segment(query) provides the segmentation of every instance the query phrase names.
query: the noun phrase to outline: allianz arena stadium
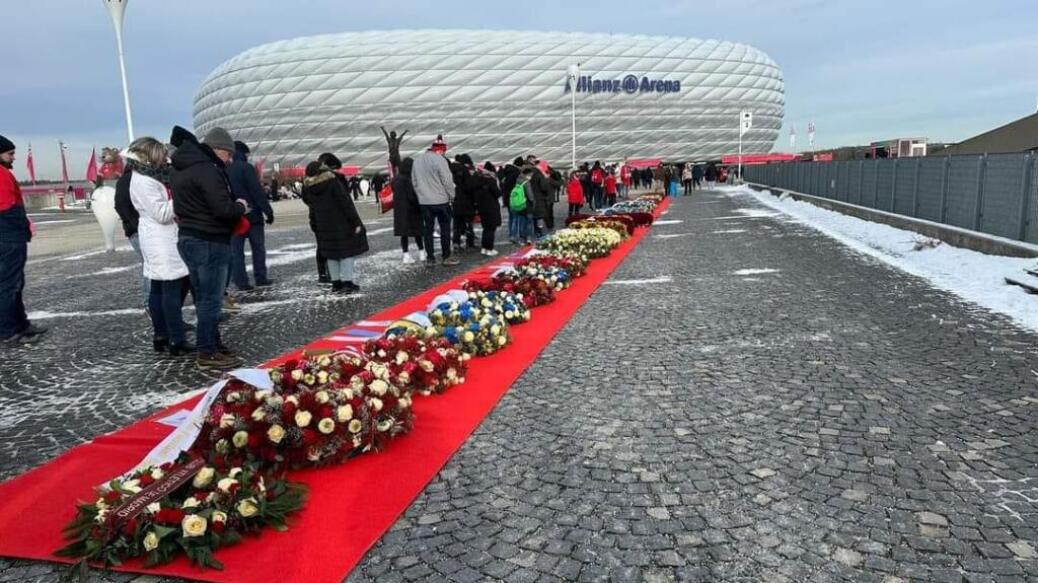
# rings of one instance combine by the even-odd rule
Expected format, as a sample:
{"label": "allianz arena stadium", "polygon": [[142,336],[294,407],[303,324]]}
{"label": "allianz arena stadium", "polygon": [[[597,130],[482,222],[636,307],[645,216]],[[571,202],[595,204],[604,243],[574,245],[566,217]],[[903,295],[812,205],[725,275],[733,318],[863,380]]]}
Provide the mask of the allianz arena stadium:
{"label": "allianz arena stadium", "polygon": [[[194,123],[199,134],[220,125],[251,146],[255,157],[298,167],[325,151],[335,152],[345,163],[369,172],[387,167],[386,143],[379,126],[408,132],[400,151],[405,157],[423,149],[442,133],[453,154],[467,152],[475,159],[501,162],[532,152],[558,168],[571,165],[571,108],[575,111],[577,160],[661,159],[674,161],[718,159],[737,150],[740,111],[753,112],[752,128],[743,135],[744,153],[768,153],[778,136],[784,113],[784,80],[776,63],[756,48],[736,43],[676,37],[543,32],[440,30],[398,30],[344,33],[300,38],[262,45],[239,54],[218,67],[204,80],[194,103]],[[568,69],[579,63],[579,75],[571,81]]]}

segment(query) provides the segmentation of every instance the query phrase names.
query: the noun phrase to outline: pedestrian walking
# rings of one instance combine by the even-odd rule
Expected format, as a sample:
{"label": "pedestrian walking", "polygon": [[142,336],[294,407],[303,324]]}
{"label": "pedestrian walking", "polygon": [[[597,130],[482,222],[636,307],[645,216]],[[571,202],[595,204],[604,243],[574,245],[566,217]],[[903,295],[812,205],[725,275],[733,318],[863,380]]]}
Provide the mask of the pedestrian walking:
{"label": "pedestrian walking", "polygon": [[705,178],[708,188],[715,188],[718,178],[718,170],[716,166],[713,162],[707,164],[705,172]]}
{"label": "pedestrian walking", "polygon": [[539,166],[539,160],[531,154],[527,159],[527,166],[531,171],[529,184],[533,202],[532,215],[534,236],[539,238],[548,230],[553,229],[553,200],[555,183],[543,173]]}
{"label": "pedestrian walking", "polygon": [[533,191],[531,184],[534,171],[533,166],[523,166],[519,178],[508,195],[510,211],[512,216],[516,221],[516,241],[526,245],[530,244],[530,220],[535,203]]}
{"label": "pedestrian walking", "polygon": [[693,180],[692,175],[692,171],[690,166],[687,162],[682,168],[681,173],[681,181],[684,189],[683,194],[688,197],[692,192],[692,184]]}
{"label": "pedestrian walking", "polygon": [[498,176],[502,194],[502,206],[508,209],[509,214],[508,233],[509,241],[514,245],[518,245],[520,241],[518,233],[518,228],[519,218],[511,211],[509,195],[519,179],[524,160],[518,156],[512,163],[507,164],[498,172]]}
{"label": "pedestrian walking", "polygon": [[196,308],[196,324],[197,364],[203,367],[226,368],[236,366],[240,361],[222,342],[219,325],[223,309],[223,296],[227,285],[230,260],[230,240],[235,228],[250,209],[244,199],[233,199],[225,166],[231,162],[235,148],[233,140],[225,129],[217,127],[210,130],[205,137],[205,143],[200,143],[194,135],[179,126],[174,128],[170,142],[177,148],[172,157],[171,183],[174,213],[179,221],[177,248],[188,270]]}
{"label": "pedestrian walking", "polygon": [[[449,162],[449,166],[455,186],[455,191],[452,206],[453,228],[452,241],[455,250],[459,252],[463,249],[476,249],[474,226],[474,220],[476,212],[474,197],[471,191],[468,176],[471,171],[471,159],[467,154],[456,156],[454,162]],[[463,238],[465,244],[463,248],[462,242]]]}
{"label": "pedestrian walking", "polygon": [[577,171],[572,171],[567,186],[568,216],[576,215],[580,213],[584,200],[584,191]]}
{"label": "pedestrian walking", "polygon": [[460,261],[451,255],[451,202],[455,189],[449,165],[446,157],[447,145],[439,135],[429,148],[415,158],[412,174],[412,183],[418,199],[423,219],[423,234],[427,266],[436,266],[433,245],[433,233],[438,223],[441,243],[441,260],[444,265],[457,265]]}
{"label": "pedestrian walking", "polygon": [[346,188],[329,167],[318,161],[307,164],[304,188],[314,216],[313,228],[320,254],[326,258],[333,293],[348,294],[361,290],[355,282],[355,258],[369,250],[365,227]]}
{"label": "pedestrian walking", "polygon": [[227,169],[233,196],[245,200],[251,210],[246,216],[249,222],[248,232],[241,235],[235,234],[232,238],[232,278],[238,290],[247,291],[252,290],[245,265],[244,248],[247,241],[251,250],[253,271],[255,285],[261,287],[273,285],[267,273],[264,223],[271,225],[274,221],[274,214],[268,198],[262,187],[255,167],[247,160],[251,149],[244,143],[236,140],[233,160]]}
{"label": "pedestrian walking", "polygon": [[129,146],[125,155],[130,171],[129,193],[132,206],[138,217],[137,235],[143,262],[143,275],[150,283],[148,306],[153,328],[153,349],[158,352],[168,350],[173,357],[187,354],[195,349],[187,343],[182,313],[189,271],[178,250],[178,228],[169,187],[170,175],[167,150],[164,144],[150,137],[136,139]]}
{"label": "pedestrian walking", "polygon": [[618,189],[617,179],[614,171],[610,170],[606,174],[603,187],[606,207],[611,207],[616,204]]}
{"label": "pedestrian walking", "polygon": [[31,323],[28,319],[23,299],[28,244],[32,238],[32,231],[18,182],[12,171],[16,153],[16,145],[0,134],[0,347],[13,347],[34,342],[47,330]]}
{"label": "pedestrian walking", "polygon": [[501,192],[499,183],[492,164],[488,162],[482,167],[472,167],[470,158],[465,154],[463,163],[467,162],[471,170],[468,179],[470,185],[469,190],[473,198],[480,221],[481,229],[481,253],[486,256],[495,256],[499,253],[495,248],[495,239],[496,229],[502,225],[501,206]]}
{"label": "pedestrian walking", "polygon": [[693,189],[702,189],[702,182],[704,173],[701,164],[696,164],[692,166],[692,171]]}
{"label": "pedestrian walking", "polygon": [[590,207],[594,210],[598,210],[604,207],[604,190],[605,174],[600,161],[596,161],[590,171],[590,178],[592,198]]}
{"label": "pedestrian walking", "polygon": [[632,185],[632,180],[633,174],[631,169],[626,160],[620,168],[620,196],[624,199],[629,198],[630,189]]}
{"label": "pedestrian walking", "polygon": [[412,173],[414,162],[412,158],[408,157],[401,160],[397,168],[397,172],[392,181],[393,199],[393,216],[394,234],[400,238],[403,264],[413,264],[416,260],[409,252],[409,240],[413,238],[420,254],[424,247],[422,221],[419,202],[412,183]]}

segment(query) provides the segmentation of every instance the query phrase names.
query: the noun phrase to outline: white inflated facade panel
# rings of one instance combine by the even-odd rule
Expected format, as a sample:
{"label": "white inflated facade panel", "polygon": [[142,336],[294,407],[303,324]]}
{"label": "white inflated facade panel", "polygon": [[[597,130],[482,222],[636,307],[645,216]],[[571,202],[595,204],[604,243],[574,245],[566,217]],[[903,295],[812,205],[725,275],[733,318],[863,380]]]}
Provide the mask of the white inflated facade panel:
{"label": "white inflated facade panel", "polygon": [[753,127],[743,137],[744,153],[768,153],[778,136],[784,112],[784,82],[778,66],[763,52],[742,44],[689,38],[573,33],[443,30],[400,30],[347,33],[300,38],[258,46],[223,63],[204,80],[194,103],[195,128],[200,134],[217,125],[251,146],[255,157],[299,167],[327,150],[336,154],[347,164],[374,170],[387,167],[386,146],[379,126],[409,132],[400,151],[406,156],[425,148],[440,133],[449,144],[450,154],[469,153],[474,160],[503,162],[531,152],[559,167],[569,166],[571,158],[571,95],[566,89],[568,66],[579,62],[582,76],[608,80],[632,76],[680,82],[680,91],[669,93],[645,92],[576,93],[577,160],[617,161],[625,158],[661,158],[672,161],[716,159],[737,150],[740,111],[753,111]]}

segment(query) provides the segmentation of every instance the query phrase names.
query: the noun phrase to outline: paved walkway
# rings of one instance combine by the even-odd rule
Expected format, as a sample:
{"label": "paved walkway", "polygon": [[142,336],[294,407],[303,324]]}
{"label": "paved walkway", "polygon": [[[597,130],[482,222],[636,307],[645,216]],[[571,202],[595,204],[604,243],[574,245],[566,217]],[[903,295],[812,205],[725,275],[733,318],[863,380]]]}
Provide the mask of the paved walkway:
{"label": "paved walkway", "polygon": [[917,279],[850,253],[838,243],[743,199],[708,193],[677,200],[666,217],[567,327],[354,574],[350,582],[419,580],[590,581],[1038,581],[1035,541],[1038,537],[1038,393],[1035,389],[1035,336],[1015,330],[1007,320],[970,309]]}
{"label": "paved walkway", "polygon": [[[649,236],[571,322],[349,579],[350,583],[409,581],[1038,581],[1038,451],[1035,335],[1016,330],[1006,319],[973,309],[921,281],[864,257],[747,199],[702,193],[678,200]],[[174,363],[153,368],[141,322],[116,324],[120,317],[66,320],[90,344],[59,340],[60,351],[76,363],[54,365],[54,351],[40,354],[0,382],[0,401],[5,407],[50,382],[56,409],[0,422],[0,469],[9,474],[41,462],[76,441],[139,417],[147,408],[122,405],[129,382],[174,392],[199,387],[204,379]],[[306,290],[310,260],[285,263],[285,289],[231,325],[235,335],[263,338],[245,349],[254,360],[271,355],[432,282],[446,273],[420,278],[389,268],[375,278],[386,287],[364,300],[329,302]],[[0,581],[52,580],[57,572],[51,566],[0,560]],[[287,253],[302,242],[286,232],[276,240]],[[114,378],[112,390],[96,388],[98,371]],[[49,430],[38,429],[71,412],[74,421]],[[127,582],[133,576],[107,575],[104,580]],[[48,288],[56,300],[72,292]],[[98,393],[74,398],[77,388]]]}

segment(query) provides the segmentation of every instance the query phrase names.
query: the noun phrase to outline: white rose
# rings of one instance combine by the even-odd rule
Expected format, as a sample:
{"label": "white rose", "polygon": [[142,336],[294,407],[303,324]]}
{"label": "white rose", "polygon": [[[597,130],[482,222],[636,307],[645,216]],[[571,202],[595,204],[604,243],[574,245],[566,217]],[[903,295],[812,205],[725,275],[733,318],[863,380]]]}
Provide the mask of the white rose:
{"label": "white rose", "polygon": [[197,515],[188,515],[183,518],[181,525],[184,538],[203,536],[207,529],[207,522],[205,518]]}
{"label": "white rose", "polygon": [[232,441],[235,447],[240,448],[244,447],[248,442],[248,433],[244,431],[238,431],[232,436]]}
{"label": "white rose", "polygon": [[371,392],[376,395],[381,396],[385,394],[389,389],[389,385],[384,381],[380,379],[376,379],[371,383],[370,388]]}
{"label": "white rose", "polygon": [[212,522],[217,523],[225,523],[228,517],[227,514],[221,511],[213,511],[211,518]]}
{"label": "white rose", "polygon": [[248,498],[239,502],[236,508],[240,515],[245,518],[249,518],[258,514],[259,510],[255,498]]}
{"label": "white rose", "polygon": [[315,399],[318,403],[323,404],[327,403],[330,397],[327,391],[318,391],[315,395]]}
{"label": "white rose", "polygon": [[279,425],[275,424],[270,427],[267,432],[268,439],[273,443],[277,444],[281,442],[285,435],[285,431],[283,427]]}
{"label": "white rose", "polygon": [[309,411],[303,410],[298,410],[295,414],[294,418],[295,422],[298,427],[303,428],[307,427],[310,423],[312,419],[312,415]]}
{"label": "white rose", "polygon": [[376,412],[381,411],[384,405],[381,399],[376,398],[372,398],[370,401],[371,406]]}
{"label": "white rose", "polygon": [[303,378],[304,374],[302,370],[297,369],[292,371],[291,376],[293,379],[297,381]]}
{"label": "white rose", "polygon": [[349,422],[348,429],[351,433],[358,433],[362,430],[363,426],[362,421],[355,419]]}
{"label": "white rose", "polygon": [[203,467],[194,477],[192,484],[194,487],[199,489],[207,487],[211,482],[215,474],[215,469],[211,467]]}
{"label": "white rose", "polygon": [[464,341],[470,343],[474,341],[475,336],[473,332],[471,331],[466,331],[463,336]]}
{"label": "white rose", "polygon": [[242,471],[243,471],[241,467],[233,467],[228,473],[228,477],[236,479],[238,475],[242,473]]}
{"label": "white rose", "polygon": [[145,536],[142,542],[145,550],[149,552],[154,550],[158,548],[160,539],[154,531],[149,531]]}
{"label": "white rose", "polygon": [[226,439],[220,439],[215,445],[215,449],[218,453],[223,454],[227,453],[230,446]]}
{"label": "white rose", "polygon": [[254,399],[258,402],[262,402],[273,393],[269,390],[264,390],[259,390],[254,393]]}
{"label": "white rose", "polygon": [[498,336],[497,342],[499,346],[503,346],[507,343],[507,338],[503,336],[499,337]]}
{"label": "white rose", "polygon": [[295,405],[298,405],[299,401],[297,396],[296,395],[292,395],[283,399],[285,402],[289,402]]}
{"label": "white rose", "polygon": [[353,416],[353,411],[351,405],[348,404],[338,407],[336,417],[339,422],[343,423],[349,421]]}
{"label": "white rose", "polygon": [[228,428],[233,426],[235,422],[235,415],[228,413],[226,413],[221,416],[219,423],[219,428]]}
{"label": "white rose", "polygon": [[159,502],[155,502],[148,505],[146,509],[151,515],[157,514],[161,510],[161,506]]}
{"label": "white rose", "polygon": [[185,500],[182,504],[182,509],[196,508],[201,504],[193,495]]}
{"label": "white rose", "polygon": [[237,480],[230,478],[222,478],[217,484],[217,489],[225,493],[229,493],[232,487],[238,484]]}
{"label": "white rose", "polygon": [[284,403],[285,399],[279,395],[272,395],[266,399],[266,404],[270,407],[275,408],[280,408],[283,403]]}
{"label": "white rose", "polygon": [[103,499],[105,498],[98,498],[94,506],[100,510],[104,510],[108,508],[109,507],[108,503]]}
{"label": "white rose", "polygon": [[327,356],[324,356],[319,359],[318,364],[318,365],[322,367],[326,367],[330,366],[331,362],[331,358]]}
{"label": "white rose", "polygon": [[351,388],[358,391],[362,391],[364,387],[364,382],[359,376],[355,375],[350,379]]}
{"label": "white rose", "polygon": [[266,412],[262,408],[258,407],[253,412],[250,417],[255,421],[259,422],[263,421],[266,416]]}
{"label": "white rose", "polygon": [[322,370],[317,373],[317,379],[320,384],[324,384],[328,382],[329,375],[327,372]]}
{"label": "white rose", "polygon": [[229,392],[226,398],[227,402],[232,403],[239,401],[241,397],[240,393],[236,392]]}
{"label": "white rose", "polygon": [[457,372],[455,368],[454,367],[450,367],[446,372],[446,376],[448,380],[453,380],[457,378]]}
{"label": "white rose", "polygon": [[393,426],[393,421],[389,419],[381,421],[377,425],[378,431],[383,432],[387,431]]}
{"label": "white rose", "polygon": [[329,434],[333,432],[335,428],[335,424],[333,420],[329,418],[322,418],[318,424],[318,430],[323,434]]}
{"label": "white rose", "polygon": [[139,484],[140,484],[139,480],[135,479],[125,481],[121,484],[121,488],[126,491],[133,494],[139,493],[142,489]]}
{"label": "white rose", "polygon": [[407,352],[400,350],[396,356],[396,360],[397,364],[402,364],[408,361],[410,357]]}
{"label": "white rose", "polygon": [[151,477],[156,480],[158,480],[165,476],[164,471],[157,467],[151,470]]}
{"label": "white rose", "polygon": [[105,522],[107,514],[108,514],[109,510],[105,509],[100,509],[94,519],[98,524],[102,524]]}
{"label": "white rose", "polygon": [[428,372],[433,372],[435,365],[431,361],[427,360],[422,360],[419,364],[423,371]]}
{"label": "white rose", "polygon": [[310,448],[307,453],[307,457],[308,461],[315,462],[319,461],[321,458],[321,453],[319,449],[315,448]]}

